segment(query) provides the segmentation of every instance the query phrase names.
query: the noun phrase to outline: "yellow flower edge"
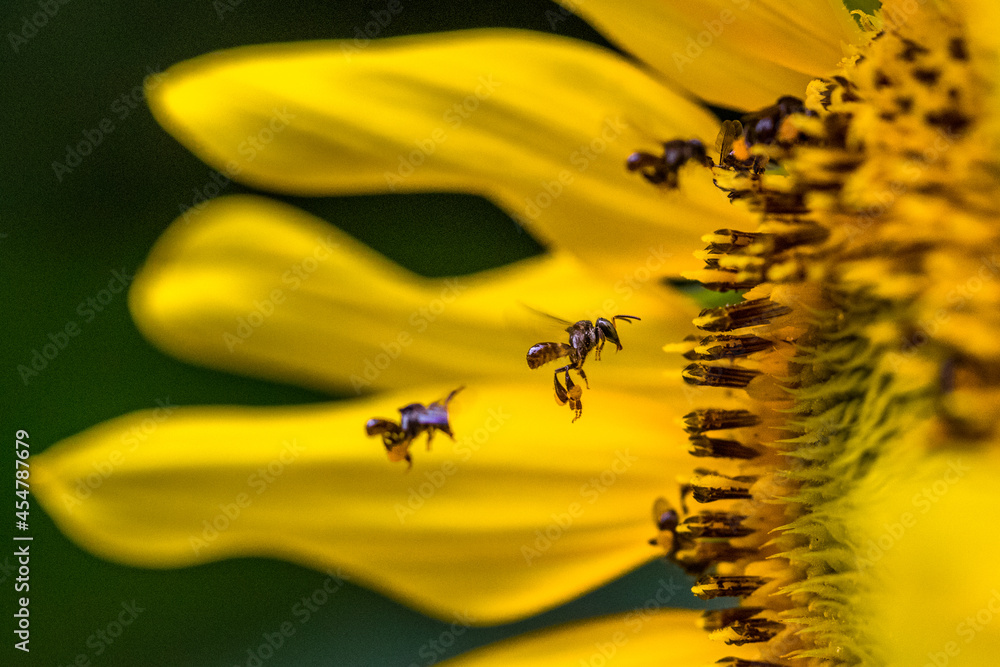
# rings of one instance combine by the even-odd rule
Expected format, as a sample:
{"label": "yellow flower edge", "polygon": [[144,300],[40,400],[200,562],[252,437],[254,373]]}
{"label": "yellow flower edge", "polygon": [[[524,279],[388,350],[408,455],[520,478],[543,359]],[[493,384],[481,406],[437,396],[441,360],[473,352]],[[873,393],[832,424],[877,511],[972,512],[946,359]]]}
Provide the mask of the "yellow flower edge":
{"label": "yellow flower edge", "polygon": [[859,41],[860,32],[840,0],[808,0],[791,4],[778,0],[703,0],[697,3],[661,2],[657,0],[592,0],[585,2],[562,0],[560,4],[584,17],[614,42],[654,67],[665,77],[710,103],[729,108],[757,109],[771,104],[782,95],[799,93],[814,77],[827,75],[830,65],[840,59],[844,46]]}
{"label": "yellow flower edge", "polygon": [[319,195],[395,192],[452,191],[482,195],[497,204],[545,244],[576,254],[588,265],[620,280],[646,263],[652,250],[668,243],[675,260],[661,267],[659,275],[676,275],[681,269],[696,267],[686,250],[696,244],[701,220],[712,218],[721,226],[747,224],[751,218],[741,206],[733,206],[709,183],[693,184],[689,192],[666,194],[648,188],[621,167],[636,147],[656,148],[659,137],[679,135],[712,142],[718,122],[704,109],[618,55],[583,42],[528,32],[505,30],[476,30],[381,40],[359,51],[347,40],[246,47],[210,54],[172,66],[147,91],[151,111],[164,128],[223,175],[258,187],[287,193]]}
{"label": "yellow flower edge", "polygon": [[[643,607],[627,613],[558,626],[505,641],[471,652],[442,664],[448,667],[489,667],[497,664],[512,667],[578,667],[582,665],[614,665],[624,667],[645,667],[658,664],[698,667],[712,662],[718,651],[718,645],[696,626],[698,613],[694,611],[659,609]],[[649,603],[657,604],[652,597]]]}
{"label": "yellow flower edge", "polygon": [[422,436],[412,447],[414,468],[388,462],[381,441],[365,435],[365,423],[374,416],[394,420],[403,404],[441,400],[455,385],[428,386],[345,403],[292,408],[166,407],[127,415],[82,432],[31,459],[33,492],[64,533],[94,554],[119,562],[148,567],[177,567],[237,556],[280,557],[357,581],[448,621],[461,615],[477,625],[510,621],[556,605],[623,574],[656,556],[647,544],[650,516],[642,498],[677,483],[672,478],[684,450],[667,439],[673,419],[658,408],[661,399],[606,390],[586,404],[586,430],[553,404],[549,382],[466,387],[450,404],[454,442],[439,433],[428,453]]}
{"label": "yellow flower edge", "polygon": [[[661,285],[648,268],[613,282],[598,279],[577,259],[562,251],[471,275],[429,280],[405,270],[328,223],[287,204],[257,196],[227,196],[205,203],[194,219],[178,218],[155,245],[129,291],[129,306],[138,328],[150,341],[173,356],[206,366],[353,395],[436,382],[522,381],[551,386],[550,371],[532,371],[523,360],[530,345],[547,340],[560,340],[566,335],[556,317],[574,320],[642,311],[643,321],[622,329],[623,352],[610,351],[599,371],[602,385],[653,391],[677,382],[658,367],[662,332],[682,329],[691,300]],[[670,262],[673,254],[661,244],[649,259],[662,267]]]}

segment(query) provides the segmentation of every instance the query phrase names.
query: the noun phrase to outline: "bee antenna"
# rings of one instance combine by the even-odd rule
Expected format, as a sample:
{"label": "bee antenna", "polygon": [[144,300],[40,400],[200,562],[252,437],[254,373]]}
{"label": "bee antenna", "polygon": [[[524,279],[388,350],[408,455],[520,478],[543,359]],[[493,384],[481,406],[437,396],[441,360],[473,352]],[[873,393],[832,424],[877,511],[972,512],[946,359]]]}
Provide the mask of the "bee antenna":
{"label": "bee antenna", "polygon": [[444,406],[447,406],[454,396],[465,388],[465,385],[462,385],[451,392],[443,402]]}

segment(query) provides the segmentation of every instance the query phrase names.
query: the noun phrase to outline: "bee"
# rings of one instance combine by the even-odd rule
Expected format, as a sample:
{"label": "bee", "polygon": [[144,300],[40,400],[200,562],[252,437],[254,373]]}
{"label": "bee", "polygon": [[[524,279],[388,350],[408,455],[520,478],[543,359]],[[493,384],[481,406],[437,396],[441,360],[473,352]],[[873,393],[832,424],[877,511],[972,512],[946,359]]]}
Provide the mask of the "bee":
{"label": "bee", "polygon": [[797,136],[798,132],[784,121],[794,114],[803,114],[812,115],[806,109],[802,100],[793,96],[782,96],[775,104],[753,113],[747,115],[742,118],[742,124],[744,129],[743,136],[748,146],[752,146],[756,144],[790,144]]}
{"label": "bee", "polygon": [[414,440],[422,433],[427,433],[427,448],[429,452],[435,430],[441,431],[455,440],[449,423],[448,406],[453,397],[465,387],[463,386],[454,390],[442,401],[436,401],[427,406],[419,403],[411,403],[399,409],[401,419],[398,423],[390,420],[379,418],[370,419],[366,424],[366,431],[368,436],[381,435],[390,461],[394,462],[404,460],[408,463],[408,471],[412,466],[412,460],[409,449]]}
{"label": "bee", "polygon": [[[563,320],[558,320],[567,325],[565,330],[569,335],[569,343],[544,342],[533,345],[529,350],[526,357],[529,368],[534,369],[551,361],[564,357],[569,357],[569,363],[554,370],[554,386],[556,402],[560,405],[569,404],[570,409],[574,411],[573,423],[582,415],[582,389],[571,380],[570,371],[576,371],[589,389],[589,383],[582,367],[591,350],[595,352],[595,360],[600,360],[600,355],[606,341],[611,340],[619,351],[623,349],[614,323],[618,318],[629,323],[633,320],[640,321],[639,317],[628,315],[615,315],[610,320],[601,317],[594,322],[582,320],[572,324]],[[559,380],[559,373],[564,373],[565,387]]]}
{"label": "bee", "polygon": [[757,555],[754,548],[733,545],[731,541],[749,535],[755,531],[743,524],[747,516],[724,512],[700,512],[689,515],[685,509],[683,518],[665,498],[658,498],[653,505],[653,520],[657,528],[657,535],[648,541],[651,546],[659,546],[664,550],[666,558],[680,566],[691,576],[701,576],[716,562],[733,562]]}
{"label": "bee", "polygon": [[708,167],[712,167],[712,160],[707,156],[705,148],[702,142],[696,139],[687,141],[678,139],[663,143],[663,156],[658,156],[643,152],[636,152],[627,157],[626,168],[630,171],[639,171],[646,180],[655,185],[664,185],[675,190],[678,186],[678,171],[689,161],[694,161]]}
{"label": "bee", "polygon": [[740,121],[723,121],[716,143],[716,149],[719,154],[718,166],[728,167],[741,171],[751,171],[757,174],[761,173],[767,165],[768,159],[767,155],[752,154],[750,149],[755,145],[776,145],[788,148],[798,137],[799,133],[792,124],[786,123],[787,119],[794,114],[814,115],[806,109],[802,100],[792,96],[782,96],[775,104],[755,112],[744,115]]}
{"label": "bee", "polygon": [[673,556],[680,546],[676,530],[680,522],[680,518],[676,510],[663,498],[657,498],[653,507],[653,520],[658,530],[657,536],[649,540],[649,545],[663,547],[668,557]]}

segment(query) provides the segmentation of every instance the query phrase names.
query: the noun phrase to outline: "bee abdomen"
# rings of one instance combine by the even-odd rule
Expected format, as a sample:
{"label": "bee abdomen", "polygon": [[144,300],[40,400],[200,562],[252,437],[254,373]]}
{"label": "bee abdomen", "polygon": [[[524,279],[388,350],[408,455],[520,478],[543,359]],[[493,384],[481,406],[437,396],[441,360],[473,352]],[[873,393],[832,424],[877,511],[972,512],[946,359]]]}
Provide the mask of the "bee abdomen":
{"label": "bee abdomen", "polygon": [[566,355],[571,348],[567,344],[548,342],[544,342],[533,345],[529,350],[526,356],[526,360],[529,368],[534,369],[549,362]]}

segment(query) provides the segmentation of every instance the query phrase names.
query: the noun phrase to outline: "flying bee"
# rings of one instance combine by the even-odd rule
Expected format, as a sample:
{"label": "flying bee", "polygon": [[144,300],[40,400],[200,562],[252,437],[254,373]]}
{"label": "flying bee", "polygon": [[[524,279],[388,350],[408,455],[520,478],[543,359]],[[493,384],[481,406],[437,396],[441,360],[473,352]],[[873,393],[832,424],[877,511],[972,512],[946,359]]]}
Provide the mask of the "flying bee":
{"label": "flying bee", "polygon": [[[569,357],[569,363],[554,370],[554,386],[556,402],[560,405],[569,404],[570,409],[574,411],[573,423],[582,415],[582,389],[571,380],[570,371],[576,371],[589,389],[589,383],[582,367],[591,350],[595,352],[595,360],[600,360],[600,355],[606,341],[610,340],[616,345],[617,351],[623,349],[614,323],[618,318],[630,323],[632,319],[639,321],[639,317],[628,315],[616,315],[609,320],[602,317],[593,322],[584,319],[573,324],[563,320],[558,320],[567,325],[565,330],[569,335],[569,343],[544,342],[533,345],[529,350],[526,357],[529,368],[534,369],[551,361],[564,357]],[[564,373],[565,387],[559,380],[559,373]]]}
{"label": "flying bee", "polygon": [[676,532],[677,527],[680,521],[680,517],[667,500],[661,497],[656,499],[653,508],[653,520],[658,530],[657,536],[649,540],[649,545],[663,547],[668,557],[672,556],[680,546]]}
{"label": "flying bee", "polygon": [[448,405],[454,396],[465,387],[454,389],[443,401],[436,401],[427,406],[419,403],[413,403],[400,408],[400,422],[377,418],[370,419],[366,424],[366,431],[368,436],[381,435],[390,461],[394,462],[404,460],[408,463],[408,471],[412,466],[412,460],[409,449],[414,440],[422,433],[427,433],[427,448],[429,452],[435,430],[442,431],[454,440],[454,436],[449,423]]}
{"label": "flying bee", "polygon": [[719,166],[729,167],[741,171],[750,171],[759,174],[767,167],[768,155],[753,154],[750,149],[755,145],[778,145],[784,147],[790,146],[799,136],[799,132],[788,120],[790,116],[797,114],[813,115],[799,98],[791,96],[783,96],[773,105],[749,114],[744,115],[740,121],[724,121],[716,141],[716,149],[719,154]]}
{"label": "flying bee", "polygon": [[701,141],[695,140],[673,140],[663,143],[663,156],[658,156],[643,152],[636,152],[627,157],[626,166],[629,171],[639,171],[646,180],[655,185],[662,185],[674,189],[678,187],[678,171],[689,161],[694,161],[708,167],[712,167],[712,160],[707,156],[705,148]]}

